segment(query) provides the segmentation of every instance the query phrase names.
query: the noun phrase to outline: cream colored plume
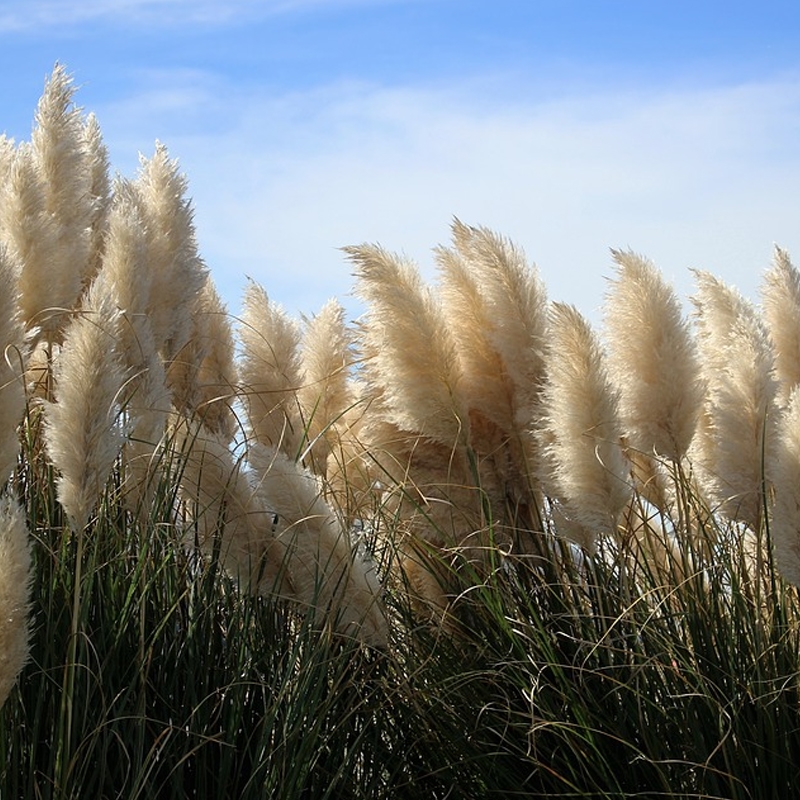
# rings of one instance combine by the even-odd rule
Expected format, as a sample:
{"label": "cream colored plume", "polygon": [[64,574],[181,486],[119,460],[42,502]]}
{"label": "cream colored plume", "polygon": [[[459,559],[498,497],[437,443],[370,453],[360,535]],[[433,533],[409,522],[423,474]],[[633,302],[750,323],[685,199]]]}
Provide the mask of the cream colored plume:
{"label": "cream colored plume", "polygon": [[24,331],[19,318],[16,285],[16,271],[6,248],[0,243],[0,486],[8,479],[16,465],[20,447],[18,428],[25,411],[25,400],[24,377],[27,360],[27,347],[24,340]]}
{"label": "cream colored plume", "polygon": [[83,279],[84,288],[87,288],[100,268],[108,215],[111,201],[111,183],[109,175],[109,153],[103,139],[98,121],[94,114],[88,114],[83,130],[89,180],[89,189],[92,206],[90,217],[89,254]]}
{"label": "cream colored plume", "polygon": [[0,707],[5,702],[18,675],[28,658],[29,652],[29,631],[28,611],[31,574],[31,561],[28,531],[21,511],[10,497],[1,497],[0,502]]}
{"label": "cream colored plume", "polygon": [[764,317],[774,349],[776,375],[779,383],[779,397],[781,405],[786,405],[795,387],[800,385],[800,272],[794,267],[787,252],[776,247],[772,268],[765,274],[761,289]]}
{"label": "cream colored plume", "polygon": [[361,329],[360,345],[363,351],[366,378],[380,398],[384,420],[401,430],[421,435],[451,448],[468,441],[468,416],[460,394],[461,376],[455,344],[439,303],[422,281],[415,266],[373,244],[344,248],[354,266],[357,280],[356,292],[367,304],[367,313]]}
{"label": "cream colored plume", "polygon": [[[500,498],[505,496],[515,509],[540,505],[538,481],[538,451],[532,431],[533,421],[537,418],[543,375],[542,357],[547,311],[545,290],[534,266],[528,264],[523,253],[509,242],[486,229],[469,227],[455,219],[453,226],[454,248],[437,248],[442,302],[446,319],[455,339],[462,375],[461,389],[470,418],[470,442],[476,453],[481,485],[490,494],[495,487]],[[502,515],[505,502],[493,503],[495,515]]]}
{"label": "cream colored plume", "polygon": [[4,134],[0,134],[0,186],[4,185],[13,165],[15,157],[15,142]]}
{"label": "cream colored plume", "polygon": [[26,329],[42,332],[49,338],[55,338],[61,325],[63,309],[71,309],[80,288],[77,273],[71,269],[62,270],[63,254],[59,252],[59,229],[56,221],[47,210],[44,184],[36,167],[31,146],[25,142],[16,149],[13,163],[4,182],[0,187],[0,238],[8,247],[19,269],[18,281],[20,309]]}
{"label": "cream colored plume", "polygon": [[777,383],[773,373],[774,361],[769,335],[753,306],[734,289],[705,272],[696,271],[697,291],[692,299],[696,308],[699,352],[708,389],[702,422],[692,447],[691,456],[698,468],[698,477],[704,490],[729,518],[741,520],[756,531],[762,518],[764,486],[769,484],[775,441]]}
{"label": "cream colored plume", "polygon": [[[551,307],[547,368],[540,433],[544,450],[542,475],[545,492],[556,501],[560,510],[572,523],[594,535],[615,533],[619,516],[631,497],[630,466],[623,454],[616,392],[608,378],[603,351],[589,325],[574,307],[559,303]],[[581,533],[580,544],[587,546],[587,535]]]}
{"label": "cream colored plume", "polygon": [[106,287],[120,315],[116,325],[118,357],[128,376],[119,399],[127,421],[128,440],[125,444],[126,481],[126,500],[130,508],[146,512],[154,489],[154,468],[158,463],[156,450],[164,435],[171,406],[164,366],[158,351],[148,311],[148,306],[152,285],[152,266],[148,260],[147,234],[139,205],[129,184],[119,181],[106,221],[107,232],[98,284]]}
{"label": "cream colored plume", "polygon": [[339,631],[373,645],[384,646],[388,639],[388,628],[380,597],[380,589],[372,563],[354,548],[347,531],[321,496],[317,479],[295,461],[275,449],[256,446],[249,451],[248,457],[256,475],[259,493],[276,515],[279,540],[288,550],[285,566],[296,600],[319,620],[328,615]]}
{"label": "cream colored plume", "polygon": [[228,311],[222,302],[209,275],[191,311],[192,328],[189,340],[169,365],[168,380],[175,408],[186,417],[197,416],[208,430],[232,441],[236,432],[236,420],[232,407],[236,391],[237,379],[234,356],[235,344]]}
{"label": "cream colored plume", "polygon": [[297,394],[306,433],[308,455],[302,460],[318,475],[326,475],[329,455],[338,445],[338,432],[344,423],[343,416],[352,405],[354,398],[349,378],[349,371],[353,361],[352,334],[345,325],[345,312],[340,303],[334,299],[327,302],[318,314],[305,321],[300,351],[302,381]]}
{"label": "cream colored plume", "polygon": [[188,186],[186,177],[179,172],[177,162],[170,159],[166,148],[158,142],[152,159],[141,158],[139,172],[131,187],[138,203],[146,234],[147,262],[151,271],[147,310],[157,348],[166,362],[171,361],[186,343],[191,335],[191,309],[206,280],[207,270],[198,252],[191,201],[186,197]]}
{"label": "cream colored plume", "polygon": [[197,541],[203,550],[211,554],[217,546],[225,570],[238,580],[243,589],[253,592],[259,591],[293,597],[289,577],[285,572],[286,546],[275,538],[272,510],[267,507],[258,492],[248,481],[240,459],[235,458],[225,437],[212,433],[196,421],[181,420],[176,427],[176,445],[181,458],[179,477],[182,495],[196,527]]}
{"label": "cream colored plume", "polygon": [[246,411],[250,434],[256,442],[280,449],[294,459],[300,457],[304,436],[303,426],[297,399],[297,391],[302,382],[299,352],[300,336],[299,327],[278,304],[271,302],[265,290],[252,281],[246,289],[239,335],[241,350],[239,365],[240,392]]}
{"label": "cream colored plume", "polygon": [[89,289],[81,309],[71,320],[65,331],[64,343],[54,368],[56,386],[54,403],[46,403],[45,439],[50,458],[59,473],[57,481],[59,499],[75,528],[81,528],[87,523],[91,511],[100,499],[124,440],[119,420],[121,395],[126,375],[119,361],[116,347],[119,337],[119,314],[111,292],[101,273]]}
{"label": "cream colored plume", "polygon": [[772,476],[774,488],[770,529],[774,551],[775,565],[784,578],[796,586],[800,586],[800,385],[791,392],[785,413],[781,420],[776,445],[775,468]]}
{"label": "cream colored plume", "polygon": [[31,141],[33,161],[43,185],[46,213],[56,222],[58,242],[55,254],[57,260],[49,264],[52,272],[60,274],[60,279],[69,290],[63,304],[64,308],[71,309],[76,305],[81,292],[88,281],[92,256],[92,229],[97,217],[98,198],[94,193],[95,176],[82,111],[72,103],[75,89],[72,79],[62,65],[56,65],[37,107]]}
{"label": "cream colored plume", "polygon": [[658,455],[678,462],[686,455],[696,427],[704,396],[704,387],[700,374],[700,363],[688,323],[683,317],[680,301],[651,262],[632,252],[611,251],[618,270],[606,298],[604,318],[608,345],[609,374],[620,396],[619,408],[625,436],[630,446],[648,456]]}
{"label": "cream colored plume", "polygon": [[496,323],[486,296],[482,290],[478,268],[474,263],[468,261],[455,249],[441,247],[435,250],[440,273],[439,286],[443,309],[449,327],[456,342],[459,362],[462,374],[462,392],[471,412],[484,416],[507,435],[514,429],[514,388],[501,354],[494,343],[492,333]]}
{"label": "cream colored plume", "polygon": [[514,421],[517,429],[527,429],[536,416],[544,373],[544,356],[547,322],[547,299],[545,287],[534,267],[528,263],[524,253],[506,239],[485,228],[469,227],[456,220],[453,225],[453,236],[456,249],[464,260],[478,285],[486,308],[480,313],[487,326],[488,338],[502,359],[505,373],[514,386]]}

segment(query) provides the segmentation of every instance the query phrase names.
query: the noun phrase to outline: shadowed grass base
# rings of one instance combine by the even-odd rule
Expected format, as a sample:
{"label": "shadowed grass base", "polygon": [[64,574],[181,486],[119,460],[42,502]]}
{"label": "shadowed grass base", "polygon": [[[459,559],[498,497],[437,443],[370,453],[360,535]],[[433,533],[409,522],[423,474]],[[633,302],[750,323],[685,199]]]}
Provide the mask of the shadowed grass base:
{"label": "shadowed grass base", "polygon": [[742,578],[746,559],[735,537],[724,548],[695,547],[669,581],[659,580],[629,553],[612,551],[575,563],[570,548],[543,548],[543,557],[503,561],[487,577],[456,557],[448,566],[452,603],[447,631],[416,619],[399,594],[387,596],[395,632],[388,652],[371,651],[310,625],[292,607],[274,599],[242,597],[212,559],[200,560],[177,542],[171,523],[150,521],[143,531],[111,503],[85,532],[77,639],[71,647],[76,544],[57,524],[45,527],[29,504],[36,531],[33,656],[0,719],[0,796],[40,798],[426,798],[546,796],[751,798],[788,795],[800,780],[799,613],[796,590],[786,590],[769,572],[760,592]]}

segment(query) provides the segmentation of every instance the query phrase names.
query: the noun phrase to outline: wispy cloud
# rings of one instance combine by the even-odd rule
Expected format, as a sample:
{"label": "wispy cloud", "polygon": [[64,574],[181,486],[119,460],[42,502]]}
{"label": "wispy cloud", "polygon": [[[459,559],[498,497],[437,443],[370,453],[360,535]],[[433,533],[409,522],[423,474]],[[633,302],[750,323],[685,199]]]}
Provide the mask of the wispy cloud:
{"label": "wispy cloud", "polygon": [[485,76],[480,86],[466,84],[398,89],[365,83],[338,83],[308,91],[279,94],[235,85],[209,72],[143,73],[144,90],[129,98],[96,108],[116,166],[128,174],[135,169],[137,151],[151,153],[155,138],[165,142],[189,177],[202,249],[230,307],[236,309],[248,274],[292,311],[314,312],[331,295],[343,296],[352,287],[347,265],[337,247],[371,240],[416,257],[432,277],[431,247],[448,239],[451,216],[494,228],[516,240],[538,264],[554,298],[575,302],[590,315],[600,305],[611,265],[608,247],[634,248],[654,259],[683,295],[691,290],[689,267],[709,268],[753,296],[775,242],[800,255],[800,197],[800,158],[796,154],[796,132],[800,124],[800,77],[794,75],[747,85],[661,92],[582,92],[541,104],[528,99],[522,85],[511,91],[508,75],[495,78],[505,89],[500,93]]}
{"label": "wispy cloud", "polygon": [[76,26],[90,22],[106,22],[116,26],[156,24],[160,26],[189,25],[217,25],[263,18],[270,15],[304,11],[323,8],[329,9],[369,5],[386,5],[401,0],[7,0],[0,9],[0,33],[28,30],[40,30],[61,26]]}

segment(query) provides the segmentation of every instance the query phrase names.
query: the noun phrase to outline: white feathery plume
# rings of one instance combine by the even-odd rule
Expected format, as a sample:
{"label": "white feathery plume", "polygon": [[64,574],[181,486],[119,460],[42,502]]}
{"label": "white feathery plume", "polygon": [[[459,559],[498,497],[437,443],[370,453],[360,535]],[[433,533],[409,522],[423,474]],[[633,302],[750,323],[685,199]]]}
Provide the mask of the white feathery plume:
{"label": "white feathery plume", "polygon": [[286,568],[296,599],[318,619],[323,615],[330,615],[339,631],[376,646],[384,646],[388,638],[388,629],[380,598],[380,591],[373,565],[353,547],[348,533],[321,496],[317,479],[298,463],[277,450],[257,445],[249,451],[248,458],[256,473],[259,492],[277,516],[278,537],[287,549]]}
{"label": "white feathery plume", "polygon": [[764,319],[773,344],[776,374],[779,384],[779,400],[781,405],[786,405],[795,387],[800,385],[800,273],[794,266],[787,252],[776,247],[772,268],[765,274],[761,290]]}
{"label": "white feathery plume", "polygon": [[482,317],[488,322],[489,339],[501,357],[505,373],[514,386],[514,422],[517,430],[528,430],[537,413],[544,372],[544,356],[547,321],[547,299],[545,287],[535,268],[529,264],[523,252],[506,239],[483,227],[469,227],[456,220],[453,225],[453,236],[456,249],[466,261],[474,275],[487,305]]}
{"label": "white feathery plume", "polygon": [[691,449],[691,455],[699,469],[698,477],[703,488],[729,518],[741,520],[756,531],[762,518],[763,488],[769,483],[775,440],[777,383],[774,376],[774,359],[769,335],[754,308],[735,288],[726,285],[705,271],[695,271],[697,290],[692,300],[696,308],[699,352],[708,389],[703,417]]}
{"label": "white feathery plume", "polygon": [[700,375],[700,364],[688,323],[683,317],[680,301],[651,262],[634,253],[611,250],[618,270],[606,298],[604,318],[607,337],[609,374],[619,394],[619,409],[627,444],[647,456],[662,456],[677,462],[686,455],[696,427],[704,396],[704,387]]}
{"label": "white feathery plume", "polygon": [[361,343],[367,380],[380,394],[381,409],[387,422],[401,430],[426,437],[451,448],[468,441],[468,416],[460,394],[461,376],[455,344],[439,303],[422,281],[414,264],[373,245],[361,245],[343,249],[355,266],[357,281],[356,292],[367,304],[367,313],[361,329]]}
{"label": "white feathery plume", "polygon": [[775,565],[784,578],[796,586],[800,586],[800,386],[796,386],[791,393],[786,410],[780,422],[776,446],[775,465],[773,476],[774,490],[770,531],[773,542]]}
{"label": "white feathery plume", "polygon": [[490,495],[494,492],[498,498],[491,501],[495,514],[500,514],[507,498],[513,505],[515,517],[525,508],[540,507],[537,444],[532,432],[532,423],[539,415],[538,407],[543,377],[542,355],[547,313],[545,289],[534,266],[528,264],[523,252],[507,240],[486,229],[467,226],[456,219],[453,224],[454,248],[437,248],[443,309],[456,342],[462,374],[462,390],[469,412],[471,445],[476,453],[481,486]]}
{"label": "white feathery plume", "polygon": [[119,182],[106,222],[107,232],[100,274],[119,311],[117,352],[129,376],[120,398],[127,420],[128,440],[125,444],[126,482],[125,496],[129,507],[143,511],[148,508],[155,487],[152,468],[157,464],[156,451],[166,429],[171,403],[164,366],[157,349],[148,313],[148,305],[151,286],[151,266],[148,261],[147,236],[140,209],[127,183]]}
{"label": "white feathery plume", "polygon": [[181,455],[179,478],[183,499],[189,503],[200,548],[211,554],[216,546],[226,570],[248,591],[292,595],[289,576],[285,574],[286,546],[275,538],[272,510],[265,506],[259,494],[248,481],[240,460],[235,458],[226,439],[211,432],[194,421],[181,420],[175,428],[178,451]]}
{"label": "white feathery plume", "polygon": [[16,272],[7,249],[0,243],[0,486],[4,483],[15,467],[20,448],[18,428],[25,411],[25,400],[24,377],[27,359],[27,349],[24,339],[24,331],[19,318],[16,287]]}
{"label": "white feathery plume", "polygon": [[79,289],[78,283],[70,272],[60,269],[63,256],[59,251],[59,233],[57,224],[46,208],[45,188],[34,162],[31,146],[24,143],[16,149],[13,163],[0,190],[0,238],[5,241],[19,269],[18,279],[20,308],[26,329],[46,334],[47,338],[54,338],[62,324],[60,319],[62,310],[71,308]]}
{"label": "white feathery plume", "polygon": [[326,475],[328,458],[337,441],[338,423],[353,402],[349,373],[353,361],[352,334],[345,325],[344,309],[338,301],[334,299],[327,302],[318,314],[305,321],[300,351],[302,381],[297,393],[308,442],[308,456],[304,461],[318,475]]}
{"label": "white feathery plume", "polygon": [[60,473],[57,482],[59,499],[75,528],[82,529],[88,521],[91,510],[98,502],[109,477],[124,440],[119,420],[121,395],[126,375],[116,353],[119,336],[119,314],[111,292],[101,273],[86,294],[82,308],[65,328],[64,343],[54,368],[56,401],[45,405],[45,440],[51,461]]}
{"label": "white feathery plume", "polygon": [[192,331],[188,342],[171,362],[167,376],[175,408],[187,417],[197,415],[208,430],[232,441],[236,432],[236,421],[231,405],[235,394],[237,379],[234,356],[235,346],[229,315],[209,275],[192,311]]}
{"label": "white feathery plume", "polygon": [[87,163],[86,168],[89,174],[89,195],[92,205],[92,211],[90,216],[89,253],[83,278],[84,288],[87,288],[100,268],[106,230],[106,226],[111,200],[111,181],[109,175],[110,162],[108,150],[104,142],[98,121],[94,114],[89,114],[83,129]]}
{"label": "white feathery plume", "polygon": [[31,574],[31,561],[29,536],[22,512],[11,498],[3,496],[0,500],[0,707],[5,702],[18,675],[28,658],[30,633],[28,615]]}
{"label": "white feathery plume", "polygon": [[299,352],[300,336],[299,327],[278,304],[271,302],[265,290],[252,281],[246,289],[239,333],[241,352],[239,363],[240,390],[246,411],[250,433],[256,442],[280,449],[295,460],[302,453],[303,427],[297,400],[297,391],[302,382]]}
{"label": "white feathery plume", "polygon": [[507,435],[514,428],[514,392],[511,380],[500,353],[493,342],[492,332],[495,326],[493,315],[479,281],[478,268],[455,249],[440,247],[435,250],[439,269],[439,286],[443,309],[449,327],[456,342],[462,375],[462,392],[471,412],[476,412],[489,420]]}
{"label": "white feathery plume", "polygon": [[92,173],[81,110],[73,105],[75,89],[71,78],[63,66],[58,63],[46,84],[35,113],[35,124],[31,138],[32,159],[43,186],[46,213],[55,222],[58,242],[49,267],[52,273],[58,273],[65,297],[59,302],[64,309],[74,308],[86,282],[91,254],[91,232],[96,213],[96,201],[92,191]]}
{"label": "white feathery plume", "polygon": [[191,332],[191,309],[206,280],[207,270],[198,252],[191,201],[186,197],[188,186],[186,177],[179,172],[177,161],[171,160],[165,147],[158,142],[152,159],[141,158],[139,172],[131,187],[138,201],[147,239],[147,258],[151,273],[147,310],[158,350],[168,364],[188,341]]}
{"label": "white feathery plume", "polygon": [[557,503],[561,512],[574,524],[589,532],[580,536],[580,543],[586,547],[588,534],[615,533],[619,516],[631,497],[630,466],[622,451],[616,392],[608,377],[602,349],[590,326],[575,308],[566,304],[556,303],[551,307],[546,379],[543,396],[543,417],[540,430],[543,447],[543,483],[545,490]]}

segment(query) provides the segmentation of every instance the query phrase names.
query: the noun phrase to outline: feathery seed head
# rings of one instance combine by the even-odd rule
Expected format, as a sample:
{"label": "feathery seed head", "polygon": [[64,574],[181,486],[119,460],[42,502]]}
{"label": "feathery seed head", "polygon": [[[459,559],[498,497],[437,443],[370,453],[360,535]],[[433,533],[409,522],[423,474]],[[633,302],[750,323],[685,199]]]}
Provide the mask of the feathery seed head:
{"label": "feathery seed head", "polygon": [[605,323],[609,350],[609,372],[620,396],[620,415],[629,445],[648,455],[656,454],[678,461],[686,454],[695,430],[704,395],[704,388],[700,375],[700,364],[688,324],[683,317],[679,300],[652,263],[631,252],[611,251],[617,266],[617,275],[606,298]]}

